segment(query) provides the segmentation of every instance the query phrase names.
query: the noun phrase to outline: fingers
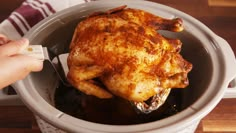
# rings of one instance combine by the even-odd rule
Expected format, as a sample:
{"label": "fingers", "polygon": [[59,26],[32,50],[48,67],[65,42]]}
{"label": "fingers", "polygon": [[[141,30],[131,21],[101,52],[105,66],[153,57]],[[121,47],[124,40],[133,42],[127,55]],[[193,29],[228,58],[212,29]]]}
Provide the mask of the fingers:
{"label": "fingers", "polygon": [[[42,70],[43,66],[43,61],[41,61],[32,57],[23,55],[15,55],[11,57],[4,57],[0,58],[1,60],[1,69],[3,70],[9,74],[18,78],[18,80],[23,79],[26,75],[32,71],[34,72]],[[4,76],[2,75],[0,75],[0,76]]]}
{"label": "fingers", "polygon": [[13,55],[15,56],[7,57],[0,57],[1,66],[0,73],[0,89],[8,85],[17,81],[18,80],[24,79],[30,72],[34,71],[38,71],[42,70],[43,66],[43,61],[40,61],[32,57],[27,56],[23,55]]}
{"label": "fingers", "polygon": [[10,41],[7,45],[1,45],[0,48],[0,56],[11,56],[16,54],[20,52],[24,49],[29,45],[29,43],[28,39],[22,38],[22,39],[14,41]]}
{"label": "fingers", "polygon": [[7,72],[8,73],[12,75],[10,76],[17,78],[15,79],[20,80],[26,77],[29,73],[33,71],[34,72],[41,71],[43,67],[43,61],[39,61],[39,60],[28,56],[20,55],[16,55],[12,57],[8,57],[8,60],[6,60],[1,68],[4,68]]}
{"label": "fingers", "polygon": [[[12,65],[15,67],[15,66],[19,67],[17,69],[29,72],[33,71],[31,72],[34,72],[41,71],[43,67],[43,61],[37,59],[32,57],[19,54],[20,55],[15,55],[11,57],[10,57]],[[21,61],[21,63],[18,62]]]}

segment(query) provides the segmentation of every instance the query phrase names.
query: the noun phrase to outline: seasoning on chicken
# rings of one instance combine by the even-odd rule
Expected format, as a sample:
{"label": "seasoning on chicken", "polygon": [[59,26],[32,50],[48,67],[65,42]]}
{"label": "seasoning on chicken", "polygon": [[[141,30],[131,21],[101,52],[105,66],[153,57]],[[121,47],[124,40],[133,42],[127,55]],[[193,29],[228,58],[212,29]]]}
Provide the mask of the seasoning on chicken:
{"label": "seasoning on chicken", "polygon": [[[184,88],[189,85],[187,75],[192,68],[192,64],[185,60],[180,54],[182,44],[180,40],[166,38],[159,34],[156,30],[167,30],[175,32],[179,32],[183,30],[182,20],[180,18],[170,19],[165,19],[154,15],[145,11],[137,9],[126,8],[126,6],[122,6],[105,12],[97,12],[91,15],[87,18],[79,23],[75,30],[72,41],[70,45],[70,51],[68,61],[69,72],[67,76],[69,82],[76,88],[88,95],[93,95],[99,98],[110,98],[114,96],[118,96],[128,100],[135,104],[142,112],[149,112],[156,109],[164,103],[172,87],[173,88]],[[150,104],[145,103],[148,99],[152,99]]]}

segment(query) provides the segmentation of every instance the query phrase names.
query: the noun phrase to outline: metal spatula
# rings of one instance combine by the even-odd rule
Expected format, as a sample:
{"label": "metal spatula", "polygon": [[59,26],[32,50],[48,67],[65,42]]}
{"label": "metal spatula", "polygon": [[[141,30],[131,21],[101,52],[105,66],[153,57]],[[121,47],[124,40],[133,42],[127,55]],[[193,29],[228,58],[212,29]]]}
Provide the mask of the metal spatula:
{"label": "metal spatula", "polygon": [[27,55],[38,59],[41,60],[48,61],[51,65],[55,71],[58,77],[64,85],[68,86],[72,86],[67,82],[66,76],[68,72],[67,60],[68,54],[69,53],[62,54],[57,56],[51,60],[49,52],[47,48],[46,47],[42,47],[42,45],[29,45],[28,47],[21,52],[21,54]]}

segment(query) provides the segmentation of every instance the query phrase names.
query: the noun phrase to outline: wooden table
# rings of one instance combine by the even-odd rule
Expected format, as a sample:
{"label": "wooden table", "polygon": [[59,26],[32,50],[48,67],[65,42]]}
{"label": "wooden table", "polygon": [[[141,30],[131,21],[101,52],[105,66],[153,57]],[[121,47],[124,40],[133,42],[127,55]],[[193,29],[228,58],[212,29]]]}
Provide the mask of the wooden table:
{"label": "wooden table", "polygon": [[[206,25],[217,34],[227,40],[231,46],[236,54],[236,0],[230,0],[226,1],[222,0],[178,0],[180,1],[172,0],[151,0],[153,1],[170,6],[187,13],[198,19]],[[222,99],[215,109],[204,118],[201,121],[195,133],[207,133],[220,132],[220,133],[229,131],[236,132],[236,99]],[[24,106],[0,106],[0,133],[39,133],[40,131],[35,121],[35,119],[31,111]],[[1,0],[0,9],[0,22],[8,16],[14,9],[18,7],[23,0]]]}

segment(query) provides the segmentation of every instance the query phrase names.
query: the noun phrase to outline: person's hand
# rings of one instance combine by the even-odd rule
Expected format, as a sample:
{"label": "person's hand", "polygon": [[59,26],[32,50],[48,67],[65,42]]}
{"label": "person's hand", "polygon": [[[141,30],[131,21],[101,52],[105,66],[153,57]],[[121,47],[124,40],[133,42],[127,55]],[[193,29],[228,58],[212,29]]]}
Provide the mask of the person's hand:
{"label": "person's hand", "polygon": [[19,40],[13,41],[10,40],[5,36],[1,34],[0,35],[0,89],[5,87],[17,81],[18,80],[24,79],[30,72],[41,71],[43,66],[43,61],[36,59],[32,57],[20,54],[19,53],[29,45],[29,41],[27,39],[23,38]]}

